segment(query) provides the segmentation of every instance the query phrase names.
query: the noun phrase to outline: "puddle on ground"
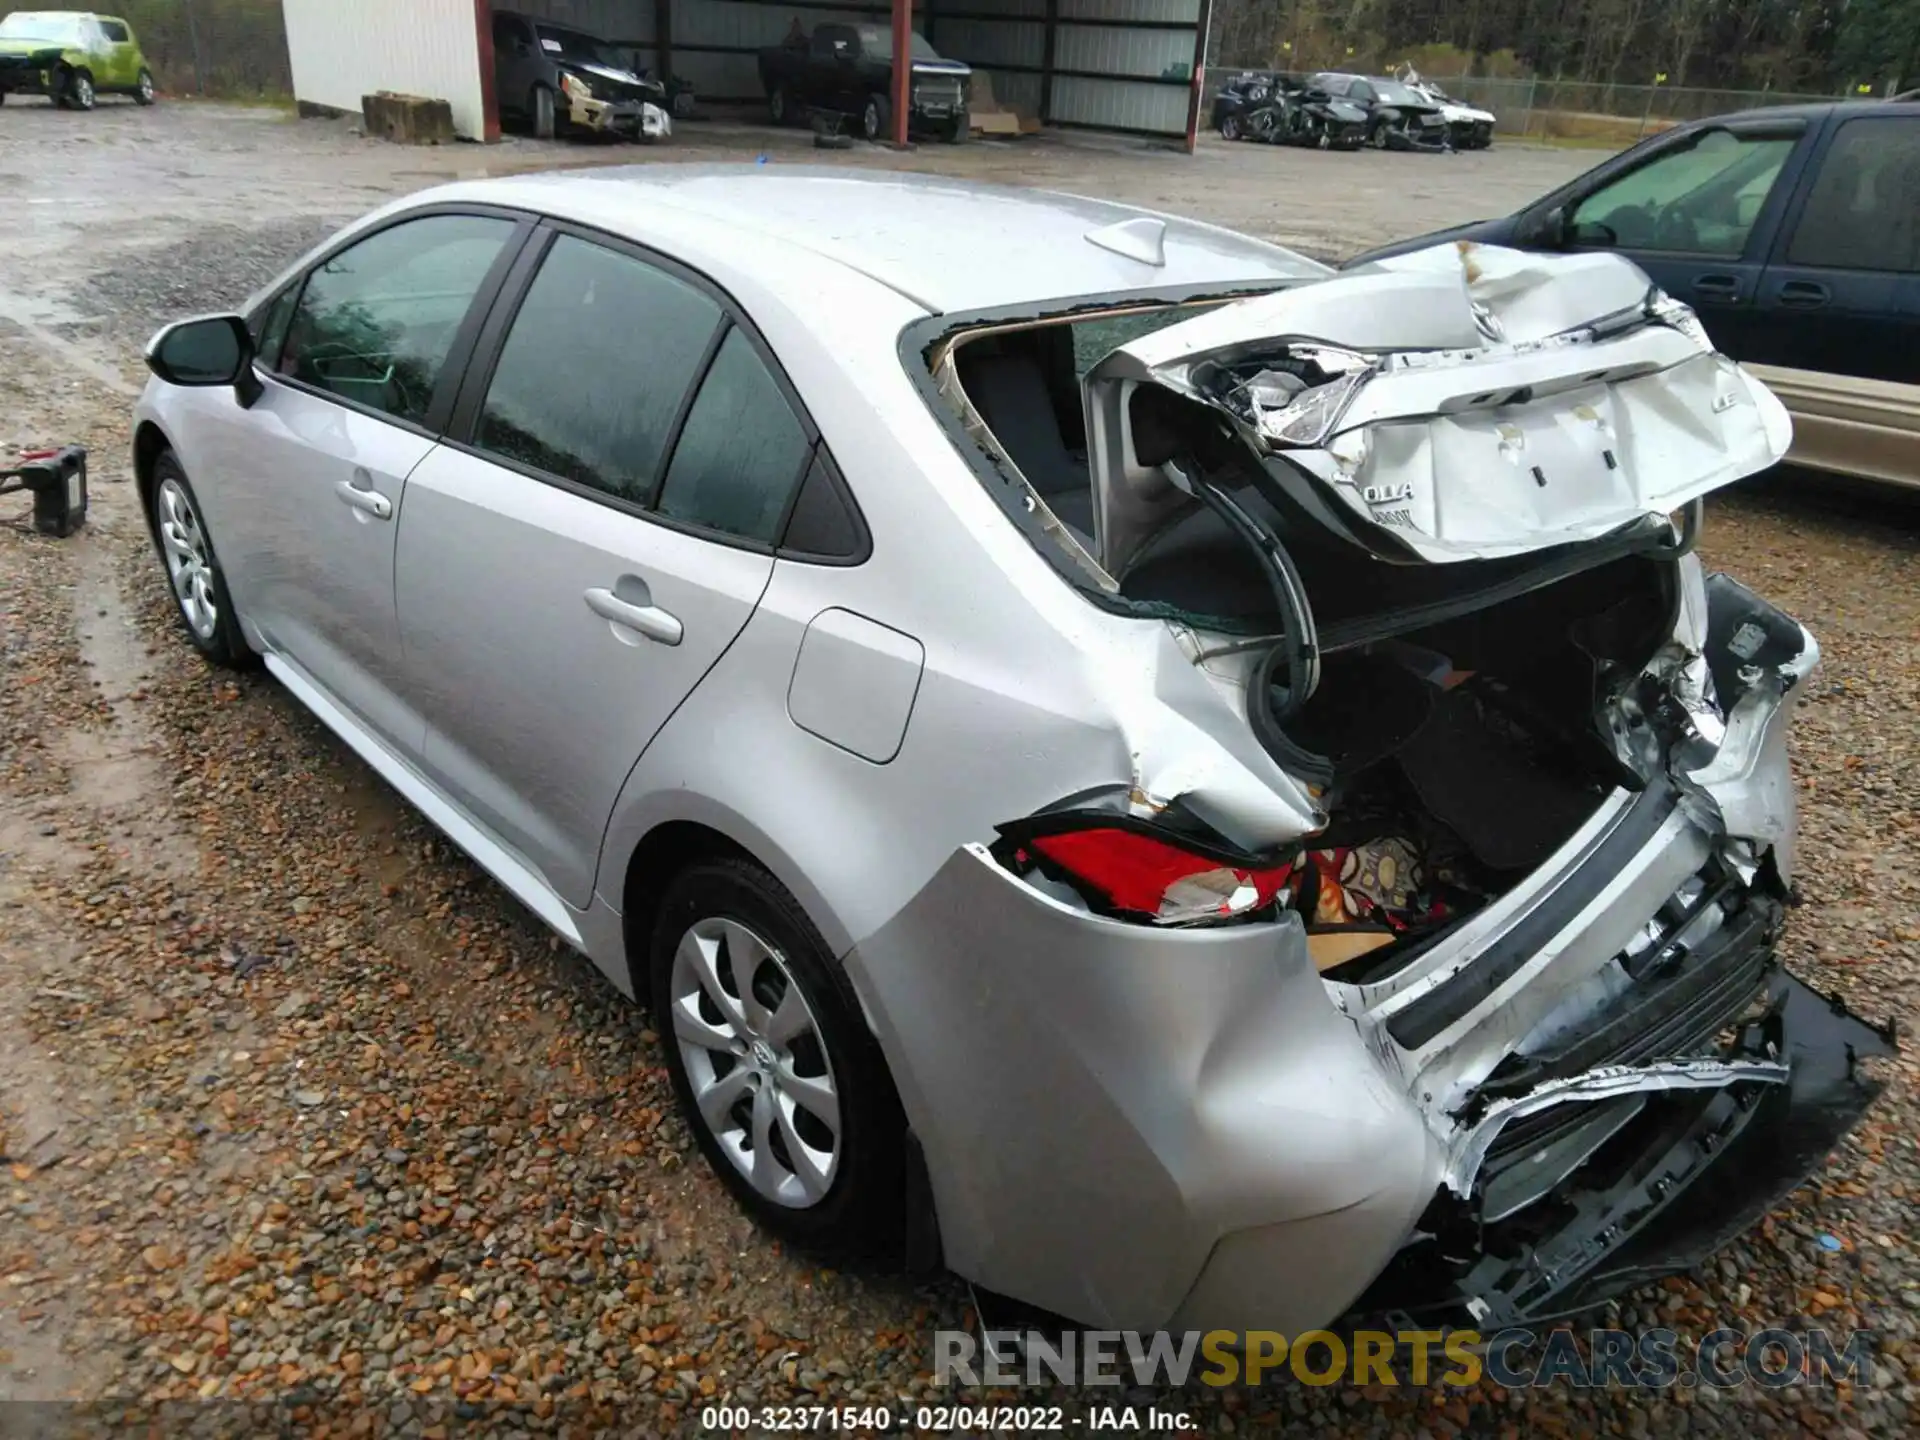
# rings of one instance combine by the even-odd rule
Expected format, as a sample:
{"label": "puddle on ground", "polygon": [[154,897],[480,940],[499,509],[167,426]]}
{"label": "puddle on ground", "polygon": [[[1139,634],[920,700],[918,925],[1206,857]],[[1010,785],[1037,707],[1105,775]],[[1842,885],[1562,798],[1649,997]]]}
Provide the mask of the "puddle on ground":
{"label": "puddle on ground", "polygon": [[144,698],[155,663],[142,641],[115,572],[117,557],[100,530],[91,528],[78,536],[74,623],[79,652],[89,678],[109,710],[112,722],[98,729],[73,729],[56,738],[56,746],[72,780],[68,803],[96,810],[120,837],[138,840],[143,865],[158,873],[184,879],[198,871],[197,849],[172,821],[169,786],[161,745],[147,717]]}

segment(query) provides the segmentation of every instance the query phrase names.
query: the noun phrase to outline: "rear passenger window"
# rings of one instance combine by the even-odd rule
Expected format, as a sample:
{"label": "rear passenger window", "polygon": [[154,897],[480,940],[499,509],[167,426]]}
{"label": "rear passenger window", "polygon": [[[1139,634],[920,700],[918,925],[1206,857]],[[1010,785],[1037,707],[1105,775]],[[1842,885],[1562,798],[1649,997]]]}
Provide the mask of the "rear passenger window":
{"label": "rear passenger window", "polygon": [[1920,270],[1920,117],[1850,119],[1840,128],[1827,152],[1788,249],[1787,262],[1802,266],[1913,273]]}
{"label": "rear passenger window", "polygon": [[107,40],[114,43],[126,43],[130,37],[128,28],[124,23],[108,20],[100,21],[102,30]]}
{"label": "rear passenger window", "polygon": [[560,236],[554,244],[512,324],[491,381],[474,442],[482,449],[636,504],[647,504],[677,415],[722,318],[718,304],[699,290],[653,265],[571,236]]}
{"label": "rear passenger window", "polygon": [[423,423],[455,336],[474,298],[515,227],[509,220],[487,216],[432,215],[394,225],[348,247],[311,272],[289,326],[278,369],[293,379],[403,421]]}
{"label": "rear passenger window", "polygon": [[657,508],[665,516],[766,544],[774,543],[811,450],[804,429],[745,333],[736,327],[728,332],[689,412],[670,465]]}

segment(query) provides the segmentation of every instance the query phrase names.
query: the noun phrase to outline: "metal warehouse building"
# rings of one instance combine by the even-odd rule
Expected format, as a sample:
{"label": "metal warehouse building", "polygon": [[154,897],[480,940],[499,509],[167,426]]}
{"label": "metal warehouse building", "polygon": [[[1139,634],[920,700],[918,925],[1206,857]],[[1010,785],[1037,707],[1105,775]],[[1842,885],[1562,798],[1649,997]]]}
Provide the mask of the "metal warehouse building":
{"label": "metal warehouse building", "polygon": [[[1051,124],[1182,139],[1192,146],[1210,0],[854,0],[511,0],[498,8],[569,24],[636,51],[637,65],[692,81],[699,99],[711,103],[757,103],[762,99],[754,52],[781,43],[796,17],[807,29],[821,22],[900,23],[907,18],[939,51],[990,75],[997,99]],[[491,0],[283,0],[294,87],[299,102],[328,109],[358,112],[362,95],[383,89],[447,99],[459,134],[475,139],[498,139],[500,122],[493,87]]]}

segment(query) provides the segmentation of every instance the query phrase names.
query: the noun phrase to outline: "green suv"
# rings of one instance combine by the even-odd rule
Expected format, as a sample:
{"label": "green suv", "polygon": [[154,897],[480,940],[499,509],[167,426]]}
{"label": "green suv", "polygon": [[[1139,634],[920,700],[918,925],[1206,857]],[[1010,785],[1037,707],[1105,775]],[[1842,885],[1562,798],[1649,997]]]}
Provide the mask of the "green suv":
{"label": "green suv", "polygon": [[125,93],[142,105],[150,105],[156,96],[153,78],[130,25],[116,17],[69,11],[19,11],[0,19],[0,103],[10,94],[49,95],[57,106],[90,111],[99,93]]}

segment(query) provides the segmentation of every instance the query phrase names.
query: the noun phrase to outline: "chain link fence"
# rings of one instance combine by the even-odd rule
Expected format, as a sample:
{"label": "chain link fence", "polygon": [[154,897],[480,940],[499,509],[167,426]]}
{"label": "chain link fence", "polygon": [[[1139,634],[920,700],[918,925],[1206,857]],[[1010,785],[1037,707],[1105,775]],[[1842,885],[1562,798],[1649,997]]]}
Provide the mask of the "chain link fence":
{"label": "chain link fence", "polygon": [[281,0],[119,0],[114,12],[132,25],[163,93],[245,98],[283,98],[291,95],[292,85]]}
{"label": "chain link fence", "polygon": [[[1515,138],[1627,145],[1644,136],[1685,121],[1771,106],[1867,97],[1854,95],[1732,90],[1652,85],[1625,85],[1550,79],[1424,76],[1454,100],[1494,113],[1496,133]],[[1206,72],[1204,124],[1211,113],[1213,98],[1237,73],[1278,69],[1270,64],[1237,65],[1210,63]]]}
{"label": "chain link fence", "polygon": [[1451,78],[1427,77],[1453,98],[1496,114],[1496,131],[1519,137],[1627,142],[1686,121],[1765,107],[1803,103],[1830,103],[1844,95],[1700,88],[1532,79],[1494,79],[1464,76]]}

